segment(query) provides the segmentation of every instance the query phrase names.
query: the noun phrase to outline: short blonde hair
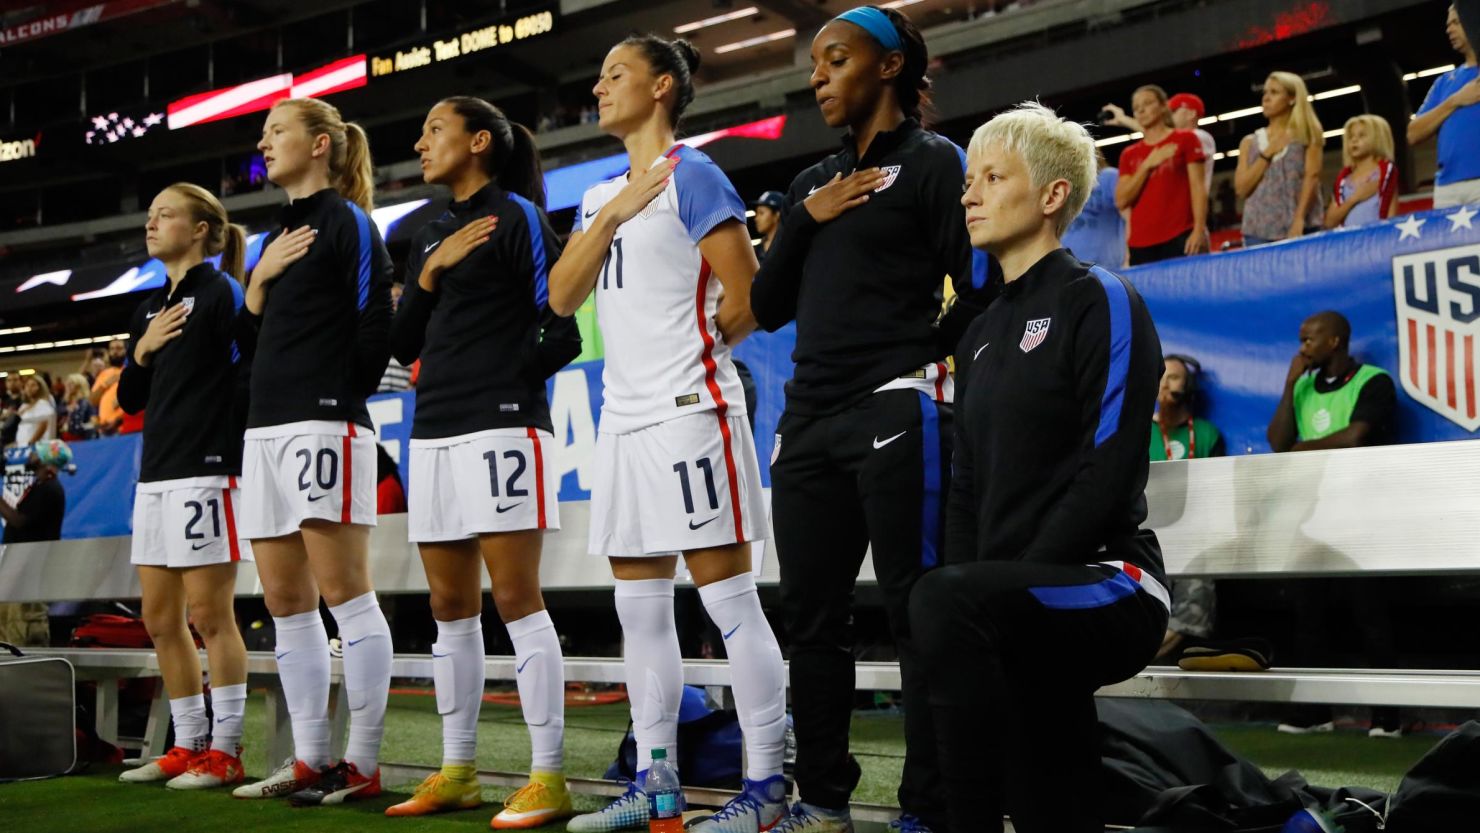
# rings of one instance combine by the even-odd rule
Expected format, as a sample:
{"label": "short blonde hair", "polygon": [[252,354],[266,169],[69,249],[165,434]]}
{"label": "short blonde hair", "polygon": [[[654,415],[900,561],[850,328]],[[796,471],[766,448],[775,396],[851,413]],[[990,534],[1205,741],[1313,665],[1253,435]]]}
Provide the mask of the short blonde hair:
{"label": "short blonde hair", "polygon": [[978,153],[988,144],[996,144],[1021,156],[1029,172],[1031,185],[1038,190],[1059,179],[1067,180],[1071,191],[1056,218],[1056,234],[1061,236],[1081,211],[1096,181],[1098,168],[1094,142],[1084,125],[1058,117],[1054,112],[1036,101],[1026,101],[994,117],[976,130],[969,143],[969,152]]}
{"label": "short blonde hair", "polygon": [[1385,118],[1372,114],[1362,114],[1348,119],[1343,128],[1343,144],[1342,153],[1344,166],[1350,167],[1354,164],[1349,148],[1350,139],[1353,128],[1360,126],[1367,128],[1371,156],[1392,162],[1395,155],[1395,144],[1390,124]]}

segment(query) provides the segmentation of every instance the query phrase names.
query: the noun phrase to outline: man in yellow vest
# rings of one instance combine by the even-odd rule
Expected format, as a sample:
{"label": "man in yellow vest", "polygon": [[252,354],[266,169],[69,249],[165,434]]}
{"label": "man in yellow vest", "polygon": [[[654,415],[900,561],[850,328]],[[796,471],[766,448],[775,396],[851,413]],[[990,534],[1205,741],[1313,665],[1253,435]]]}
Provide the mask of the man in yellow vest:
{"label": "man in yellow vest", "polygon": [[[1290,366],[1280,403],[1268,427],[1267,437],[1274,452],[1350,448],[1393,442],[1396,389],[1391,375],[1379,368],[1356,361],[1349,353],[1351,330],[1349,321],[1337,311],[1322,311],[1306,319],[1300,327],[1300,347]],[[1332,655],[1331,601],[1346,597],[1367,660],[1381,667],[1394,667],[1397,657],[1388,610],[1378,580],[1369,578],[1297,580],[1293,590],[1296,665],[1322,667],[1340,660]],[[1334,723],[1330,706],[1308,705],[1294,709],[1278,727],[1281,732],[1296,734],[1333,731]],[[1398,737],[1403,733],[1397,708],[1374,708],[1369,737]]]}

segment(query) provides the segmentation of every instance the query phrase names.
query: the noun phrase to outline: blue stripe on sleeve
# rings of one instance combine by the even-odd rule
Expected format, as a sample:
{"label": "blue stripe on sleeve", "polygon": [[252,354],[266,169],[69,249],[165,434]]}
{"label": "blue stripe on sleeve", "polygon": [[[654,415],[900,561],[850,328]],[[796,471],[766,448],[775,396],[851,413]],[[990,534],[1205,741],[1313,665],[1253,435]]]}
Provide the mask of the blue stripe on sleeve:
{"label": "blue stripe on sleeve", "polygon": [[[228,285],[231,293],[234,314],[239,314],[244,306],[244,291],[240,282],[230,276],[223,273],[223,278]],[[234,338],[230,344],[230,360],[233,365],[239,363],[241,356],[239,346]]]}
{"label": "blue stripe on sleeve", "polygon": [[358,234],[358,259],[357,309],[364,310],[368,304],[372,263],[372,241],[368,215],[354,202],[345,201],[355,215]]}
{"label": "blue stripe on sleeve", "polygon": [[1051,609],[1089,609],[1107,606],[1135,594],[1139,588],[1138,584],[1123,572],[1119,572],[1114,576],[1093,584],[1038,587],[1028,587],[1029,592],[1044,606]]}
{"label": "blue stripe on sleeve", "polygon": [[[989,274],[989,262],[987,254],[977,249],[972,249],[971,284],[973,288],[979,290],[985,287]],[[952,146],[956,151],[965,174],[967,164],[966,151],[951,141]]]}
{"label": "blue stripe on sleeve", "polygon": [[1131,314],[1128,293],[1120,278],[1099,266],[1092,266],[1090,272],[1101,284],[1106,294],[1110,320],[1107,377],[1101,404],[1100,420],[1095,437],[1095,447],[1099,447],[1118,431],[1130,365],[1131,339]]}
{"label": "blue stripe on sleeve", "polygon": [[938,565],[942,539],[941,511],[944,475],[940,451],[939,418],[936,403],[924,393],[919,393],[921,412],[922,466],[923,470],[921,562],[922,567],[929,569]]}
{"label": "blue stripe on sleeve", "polygon": [[548,302],[548,266],[546,257],[543,227],[538,209],[530,201],[515,193],[507,192],[509,197],[523,210],[527,222],[533,265],[534,297],[536,309],[541,311]]}

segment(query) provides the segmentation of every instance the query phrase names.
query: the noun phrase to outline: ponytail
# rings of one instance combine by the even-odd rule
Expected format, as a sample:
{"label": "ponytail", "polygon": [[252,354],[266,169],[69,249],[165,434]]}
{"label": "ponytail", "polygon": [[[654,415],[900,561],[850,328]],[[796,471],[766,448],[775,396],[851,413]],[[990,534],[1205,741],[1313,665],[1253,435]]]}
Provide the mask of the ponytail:
{"label": "ponytail", "polygon": [[345,122],[337,108],[319,99],[307,98],[280,99],[273,107],[290,107],[294,109],[310,136],[327,135],[330,140],[329,176],[331,184],[343,198],[356,204],[367,212],[373,210],[374,172],[367,135],[358,124]]}
{"label": "ponytail", "polygon": [[464,121],[464,130],[471,135],[487,131],[491,138],[490,147],[483,161],[485,172],[496,181],[501,189],[523,197],[544,210],[546,197],[542,168],[534,135],[523,125],[509,120],[502,110],[483,99],[471,96],[452,96],[438,103],[448,105]]}
{"label": "ponytail", "polygon": [[357,123],[349,122],[344,125],[346,138],[344,159],[339,170],[330,172],[336,176],[335,189],[346,199],[358,205],[367,212],[373,211],[374,181],[374,169],[367,135]]}
{"label": "ponytail", "polygon": [[546,196],[541,163],[534,136],[523,124],[511,123],[512,145],[497,176],[500,188],[518,194],[544,210],[546,203]]}
{"label": "ponytail", "polygon": [[187,182],[176,182],[165,189],[177,193],[188,202],[193,222],[206,222],[208,229],[203,243],[204,255],[208,257],[220,255],[220,270],[230,275],[239,282],[244,283],[245,232],[242,227],[230,222],[226,210],[216,196],[200,186]]}
{"label": "ponytail", "polygon": [[244,286],[246,282],[245,268],[246,234],[242,226],[229,222],[224,228],[224,244],[221,250],[220,270],[230,275]]}

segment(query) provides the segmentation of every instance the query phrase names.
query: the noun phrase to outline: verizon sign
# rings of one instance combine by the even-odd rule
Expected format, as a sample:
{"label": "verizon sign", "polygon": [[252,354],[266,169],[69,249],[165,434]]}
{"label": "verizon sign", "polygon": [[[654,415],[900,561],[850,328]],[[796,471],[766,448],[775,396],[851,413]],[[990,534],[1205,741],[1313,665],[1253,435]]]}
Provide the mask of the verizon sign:
{"label": "verizon sign", "polygon": [[58,34],[122,16],[173,3],[178,0],[113,0],[109,2],[89,4],[69,12],[53,13],[44,13],[33,19],[0,27],[0,46],[9,46]]}
{"label": "verizon sign", "polygon": [[0,162],[10,162],[35,157],[41,136],[39,133],[36,137],[13,141],[6,141],[0,140]]}

